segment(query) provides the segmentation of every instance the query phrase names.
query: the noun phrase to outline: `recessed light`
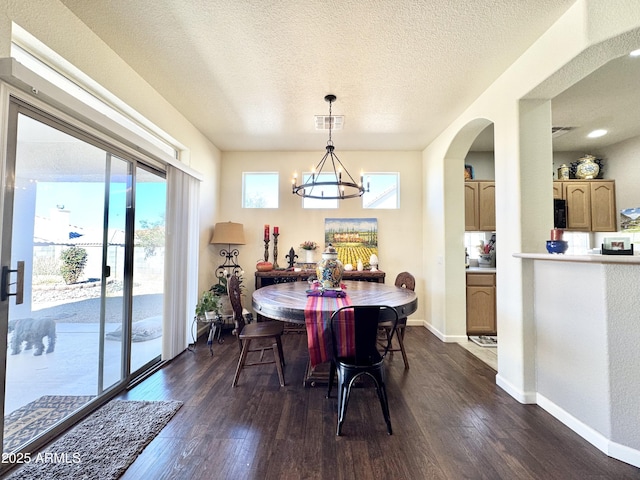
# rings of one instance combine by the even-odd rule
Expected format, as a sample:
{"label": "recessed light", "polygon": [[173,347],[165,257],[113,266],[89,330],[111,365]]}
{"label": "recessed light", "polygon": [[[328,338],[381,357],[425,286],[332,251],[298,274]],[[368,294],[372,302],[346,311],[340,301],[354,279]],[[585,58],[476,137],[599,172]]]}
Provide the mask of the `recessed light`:
{"label": "recessed light", "polygon": [[607,130],[602,129],[598,129],[591,132],[586,136],[589,138],[598,138],[603,136],[607,134],[608,133]]}
{"label": "recessed light", "polygon": [[640,49],[639,49],[632,51],[629,55],[633,57],[637,57],[640,56]]}

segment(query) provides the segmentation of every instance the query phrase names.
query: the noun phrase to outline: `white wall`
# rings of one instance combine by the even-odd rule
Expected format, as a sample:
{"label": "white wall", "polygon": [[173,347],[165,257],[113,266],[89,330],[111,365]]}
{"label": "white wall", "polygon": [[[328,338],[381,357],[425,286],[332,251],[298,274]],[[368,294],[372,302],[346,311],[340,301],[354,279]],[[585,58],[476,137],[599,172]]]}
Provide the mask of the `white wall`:
{"label": "white wall", "polygon": [[494,153],[492,152],[469,152],[466,157],[464,163],[473,166],[474,172],[474,180],[495,180]]}
{"label": "white wall", "polygon": [[618,211],[623,209],[640,207],[640,188],[638,188],[640,181],[640,136],[638,136],[608,147],[597,152],[598,157],[603,159],[605,178],[615,179],[616,191],[616,204]]}
{"label": "white wall", "polygon": [[35,2],[17,2],[0,0],[0,57],[10,57],[11,21],[17,24],[148,119],[178,141],[184,148],[180,160],[203,174],[204,178],[200,190],[200,253],[199,284],[202,289],[211,283],[211,277],[206,267],[210,253],[208,246],[210,227],[218,218],[220,151],[210,142],[171,105],[85,25],[57,0],[39,0]]}
{"label": "white wall", "polygon": [[[246,272],[244,284],[248,287],[244,307],[250,307],[250,296],[254,288],[255,263],[264,258],[263,225],[267,224],[281,228],[278,243],[278,263],[281,267],[287,264],[285,257],[291,247],[301,256],[299,244],[308,239],[323,244],[325,218],[377,218],[379,237],[379,268],[386,273],[386,283],[393,283],[397,274],[407,270],[415,275],[419,302],[418,310],[409,320],[424,319],[424,297],[421,293],[427,288],[422,271],[422,227],[424,215],[422,209],[422,171],[420,152],[392,151],[383,152],[335,151],[351,175],[358,175],[362,172],[400,172],[400,208],[396,210],[382,209],[363,209],[361,198],[340,201],[338,209],[302,209],[302,198],[291,193],[291,179],[294,171],[307,171],[324,156],[323,144],[320,140],[318,151],[310,152],[224,152],[222,156],[221,197],[221,220],[243,223],[247,245],[239,246],[240,254],[238,261]],[[242,209],[242,172],[277,171],[280,176],[279,209]],[[215,253],[209,267],[212,271],[220,262],[218,247],[211,245],[210,250]],[[271,237],[269,260],[273,260],[273,242]]]}

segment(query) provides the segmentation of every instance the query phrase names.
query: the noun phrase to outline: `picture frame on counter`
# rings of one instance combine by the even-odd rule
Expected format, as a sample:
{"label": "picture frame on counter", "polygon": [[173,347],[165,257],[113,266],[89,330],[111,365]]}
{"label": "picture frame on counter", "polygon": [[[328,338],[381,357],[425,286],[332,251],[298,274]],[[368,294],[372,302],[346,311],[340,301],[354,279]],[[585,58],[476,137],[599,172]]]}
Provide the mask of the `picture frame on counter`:
{"label": "picture frame on counter", "polygon": [[633,255],[633,245],[630,238],[626,237],[605,237],[603,240],[601,253],[604,255]]}

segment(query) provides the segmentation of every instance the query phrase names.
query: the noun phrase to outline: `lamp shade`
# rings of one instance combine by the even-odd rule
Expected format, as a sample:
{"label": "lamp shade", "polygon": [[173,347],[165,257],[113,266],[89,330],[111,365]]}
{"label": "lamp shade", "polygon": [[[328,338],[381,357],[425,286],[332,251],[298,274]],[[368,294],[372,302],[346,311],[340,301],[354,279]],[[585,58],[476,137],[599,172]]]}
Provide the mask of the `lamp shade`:
{"label": "lamp shade", "polygon": [[228,244],[243,245],[245,244],[245,240],[243,228],[243,224],[230,222],[223,222],[219,223],[216,223],[210,244]]}

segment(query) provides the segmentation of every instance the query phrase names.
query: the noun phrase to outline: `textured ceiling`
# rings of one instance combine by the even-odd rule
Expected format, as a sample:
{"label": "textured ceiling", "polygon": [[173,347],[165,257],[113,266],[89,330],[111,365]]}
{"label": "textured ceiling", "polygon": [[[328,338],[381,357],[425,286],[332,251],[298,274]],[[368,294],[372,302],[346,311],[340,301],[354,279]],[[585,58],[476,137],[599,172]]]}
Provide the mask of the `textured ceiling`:
{"label": "textured ceiling", "polygon": [[[554,127],[570,127],[569,131],[553,137],[553,151],[566,151],[596,154],[603,148],[640,134],[640,90],[638,82],[640,78],[640,58],[624,55],[609,62],[552,99],[552,123]],[[493,151],[493,126],[489,126],[477,138],[470,150],[475,151]],[[587,137],[588,133],[597,129],[604,129],[608,132],[605,136],[593,139]]]}
{"label": "textured ceiling", "polygon": [[314,1],[214,0],[113,0],[107,1],[61,0],[73,12],[215,144],[222,150],[322,150],[328,134],[314,130],[314,116],[329,113],[323,97],[330,92],[337,96],[332,113],[345,116],[344,129],[333,134],[337,150],[422,150],[513,62],[575,1],[571,0],[318,0]]}

